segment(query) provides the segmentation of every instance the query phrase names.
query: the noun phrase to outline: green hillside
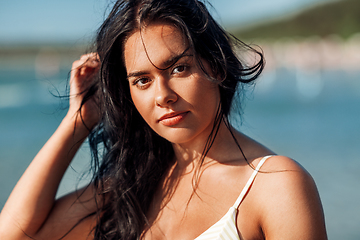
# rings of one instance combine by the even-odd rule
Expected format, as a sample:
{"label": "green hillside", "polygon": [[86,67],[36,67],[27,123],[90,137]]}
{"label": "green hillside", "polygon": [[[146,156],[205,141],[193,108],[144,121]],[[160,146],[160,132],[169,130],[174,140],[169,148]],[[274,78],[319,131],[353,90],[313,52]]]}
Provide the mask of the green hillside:
{"label": "green hillside", "polygon": [[360,0],[341,0],[313,7],[286,19],[281,19],[262,23],[254,27],[248,29],[231,31],[239,38],[244,39],[262,38],[269,39],[276,39],[286,37],[297,37],[322,36],[327,36],[332,34],[336,34],[344,38],[347,38],[352,35],[360,32]]}

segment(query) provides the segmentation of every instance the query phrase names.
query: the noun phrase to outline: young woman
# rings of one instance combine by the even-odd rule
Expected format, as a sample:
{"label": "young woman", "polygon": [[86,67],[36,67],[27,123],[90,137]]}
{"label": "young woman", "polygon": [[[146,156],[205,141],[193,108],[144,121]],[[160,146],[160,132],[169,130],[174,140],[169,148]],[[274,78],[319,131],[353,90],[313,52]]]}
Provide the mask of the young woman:
{"label": "young woman", "polygon": [[[287,157],[279,156],[232,127],[228,120],[235,92],[242,93],[247,84],[251,84],[260,73],[263,67],[262,55],[249,47],[241,45],[261,57],[254,67],[247,67],[234,54],[234,45],[239,42],[232,38],[213,20],[202,2],[195,0],[119,0],[98,33],[96,53],[85,55],[74,62],[70,82],[70,105],[68,113],[56,131],[35,158],[15,187],[0,215],[0,239],[172,239],[292,239],[326,239],[323,212],[315,184],[309,174],[294,161]],[[88,136],[93,152],[95,176],[90,186],[56,200],[55,196],[60,180],[80,145]]]}

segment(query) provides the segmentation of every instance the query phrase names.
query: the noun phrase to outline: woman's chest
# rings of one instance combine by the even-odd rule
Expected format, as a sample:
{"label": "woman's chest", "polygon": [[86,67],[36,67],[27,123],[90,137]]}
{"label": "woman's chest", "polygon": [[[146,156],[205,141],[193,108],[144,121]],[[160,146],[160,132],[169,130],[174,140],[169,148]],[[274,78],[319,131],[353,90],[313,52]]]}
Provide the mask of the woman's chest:
{"label": "woman's chest", "polygon": [[227,225],[235,231],[243,239],[263,239],[258,236],[262,236],[260,228],[258,226],[258,221],[255,216],[251,214],[251,204],[245,204],[237,209],[233,216],[229,216],[229,210],[234,204],[241,190],[224,190],[225,187],[219,188],[215,186],[210,190],[199,187],[195,192],[192,186],[189,188],[183,188],[179,185],[177,189],[167,201],[163,201],[158,195],[158,200],[153,203],[148,215],[151,225],[144,233],[142,239],[149,240],[157,240],[168,239],[175,240],[179,239],[184,240],[193,240],[195,239],[224,218]]}
{"label": "woman's chest", "polygon": [[243,240],[263,240],[264,238],[260,228],[253,216],[241,217],[240,217],[235,213],[233,219],[231,209],[222,216],[210,212],[212,211],[204,212],[200,215],[190,214],[185,214],[181,216],[175,216],[174,214],[170,214],[165,211],[151,226],[144,234],[142,239],[147,240],[195,240],[215,240],[222,239],[235,240],[239,239]]}

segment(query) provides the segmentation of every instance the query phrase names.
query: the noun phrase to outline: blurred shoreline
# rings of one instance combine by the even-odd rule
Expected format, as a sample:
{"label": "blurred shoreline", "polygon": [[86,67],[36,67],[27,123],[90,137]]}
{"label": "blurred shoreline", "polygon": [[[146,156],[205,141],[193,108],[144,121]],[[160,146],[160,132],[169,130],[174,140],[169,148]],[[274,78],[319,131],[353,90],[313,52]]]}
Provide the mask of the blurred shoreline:
{"label": "blurred shoreline", "polygon": [[78,57],[83,54],[91,48],[88,44],[78,43],[71,44],[57,43],[31,44],[21,43],[16,44],[0,44],[0,70],[34,70],[40,73],[45,73],[45,75],[53,75],[57,74],[56,70],[59,71],[70,66],[74,60],[78,59]]}
{"label": "blurred shoreline", "polygon": [[299,69],[304,71],[327,70],[360,71],[360,32],[346,39],[341,38],[337,35],[332,35],[325,37],[314,36],[305,38],[283,38],[275,41],[253,40],[255,44],[260,46],[264,51],[268,69],[285,68],[294,70]]}
{"label": "blurred shoreline", "polygon": [[[305,38],[283,38],[276,40],[254,39],[244,41],[263,52],[265,57],[266,63],[265,71],[273,71],[277,69],[284,68],[291,70],[312,71],[330,70],[355,71],[360,71],[360,32],[346,39],[341,38],[337,35],[331,35],[327,37],[314,36]],[[67,44],[56,43],[52,44],[13,44],[0,44],[0,70],[35,70],[38,75],[49,77],[56,75],[63,69],[69,69],[71,63],[83,54],[90,50],[90,46],[86,44]],[[247,59],[250,63],[255,60]]]}

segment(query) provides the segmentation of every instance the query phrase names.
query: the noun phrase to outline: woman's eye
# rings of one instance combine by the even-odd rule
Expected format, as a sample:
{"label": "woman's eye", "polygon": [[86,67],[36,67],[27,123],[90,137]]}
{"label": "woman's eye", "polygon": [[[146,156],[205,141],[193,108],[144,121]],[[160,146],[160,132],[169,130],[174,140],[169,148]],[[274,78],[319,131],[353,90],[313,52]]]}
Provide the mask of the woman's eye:
{"label": "woman's eye", "polygon": [[179,74],[184,72],[187,68],[188,67],[184,65],[181,65],[177,66],[173,69],[172,73],[175,74]]}
{"label": "woman's eye", "polygon": [[140,89],[144,89],[148,86],[151,81],[151,79],[147,78],[140,78],[136,80],[133,82],[133,86],[134,85]]}

